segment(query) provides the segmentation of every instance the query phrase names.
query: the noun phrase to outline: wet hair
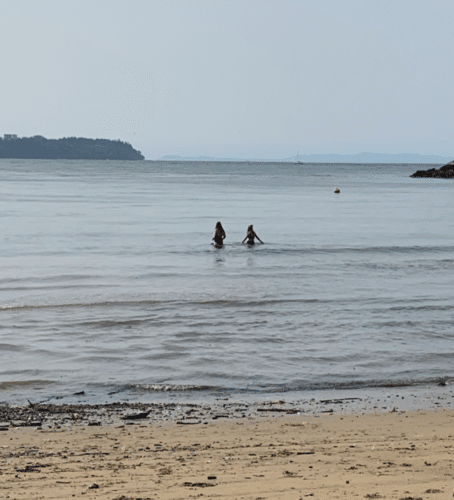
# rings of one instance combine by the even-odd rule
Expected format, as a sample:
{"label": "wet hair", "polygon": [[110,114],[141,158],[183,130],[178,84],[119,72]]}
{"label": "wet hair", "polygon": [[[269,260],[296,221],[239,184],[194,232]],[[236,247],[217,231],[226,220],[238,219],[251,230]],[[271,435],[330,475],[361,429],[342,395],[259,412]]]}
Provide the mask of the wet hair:
{"label": "wet hair", "polygon": [[247,229],[247,234],[248,234],[253,232],[253,225],[249,225]]}
{"label": "wet hair", "polygon": [[223,228],[221,222],[218,221],[216,224],[215,228],[218,229],[223,230]]}

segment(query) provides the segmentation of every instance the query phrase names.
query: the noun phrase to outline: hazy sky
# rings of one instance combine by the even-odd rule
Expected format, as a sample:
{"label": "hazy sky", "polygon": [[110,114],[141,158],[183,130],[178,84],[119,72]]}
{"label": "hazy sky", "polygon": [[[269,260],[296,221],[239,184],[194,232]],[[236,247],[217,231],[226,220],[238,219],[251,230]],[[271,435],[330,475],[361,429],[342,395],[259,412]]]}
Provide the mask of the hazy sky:
{"label": "hazy sky", "polygon": [[0,134],[15,133],[21,136],[42,135],[51,138],[70,136],[100,137],[126,140],[152,160],[164,155],[280,158],[302,153],[414,152],[454,156],[454,61],[454,2],[450,0],[154,0],[15,0],[2,2],[0,21]]}

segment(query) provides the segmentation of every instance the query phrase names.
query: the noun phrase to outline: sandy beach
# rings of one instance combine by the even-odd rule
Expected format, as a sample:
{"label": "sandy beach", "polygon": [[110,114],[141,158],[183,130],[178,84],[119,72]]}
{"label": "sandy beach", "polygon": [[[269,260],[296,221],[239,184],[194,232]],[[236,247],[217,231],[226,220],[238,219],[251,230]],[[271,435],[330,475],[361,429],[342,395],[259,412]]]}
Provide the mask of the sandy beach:
{"label": "sandy beach", "polygon": [[[149,416],[135,420],[104,419],[72,420],[62,411],[61,418],[49,426],[34,424],[32,418],[27,426],[4,425],[0,434],[0,499],[59,499],[74,498],[122,500],[210,498],[241,499],[334,499],[338,498],[399,499],[445,499],[454,497],[454,447],[453,410],[391,411],[372,414],[331,414],[307,415],[282,411],[266,412],[240,418],[219,415],[210,421],[192,418],[189,408],[186,419],[170,421],[150,421]],[[140,414],[137,407],[131,415]]]}

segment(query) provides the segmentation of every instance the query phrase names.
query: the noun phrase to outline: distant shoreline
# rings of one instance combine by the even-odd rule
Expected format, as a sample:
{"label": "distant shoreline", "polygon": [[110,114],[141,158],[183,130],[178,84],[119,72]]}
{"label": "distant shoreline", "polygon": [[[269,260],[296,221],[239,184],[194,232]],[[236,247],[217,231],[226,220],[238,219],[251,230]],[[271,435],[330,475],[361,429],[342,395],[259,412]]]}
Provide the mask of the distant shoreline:
{"label": "distant shoreline", "polygon": [[[166,163],[171,165],[175,165],[185,163],[192,164],[196,163],[201,165],[206,164],[248,164],[287,165],[295,165],[303,168],[316,165],[323,166],[362,166],[369,165],[378,167],[387,165],[402,166],[422,166],[426,167],[432,165],[443,165],[440,163],[416,163],[372,162],[314,162],[306,162],[299,164],[281,160],[265,160],[261,161],[241,160],[232,161],[210,160],[173,160],[173,161],[157,159],[143,159],[142,161],[150,163]],[[32,158],[2,157],[0,156],[0,160],[28,160],[57,161],[61,160],[78,161],[86,160],[101,161],[138,161],[136,160],[125,160],[121,158]]]}
{"label": "distant shoreline", "polygon": [[21,138],[13,134],[5,134],[3,138],[0,138],[0,158],[9,159],[82,160],[129,160],[136,161],[145,159],[141,152],[134,149],[131,144],[119,140],[79,138],[73,137],[58,139],[48,139],[42,136],[25,137]]}
{"label": "distant shoreline", "polygon": [[347,165],[351,166],[368,165],[413,165],[433,165],[444,164],[443,162],[437,163],[438,162],[428,163],[404,162],[400,163],[394,162],[331,162],[324,161],[326,162],[309,161],[300,163],[296,163],[284,160],[206,160],[167,160],[160,159],[156,160],[145,160],[148,161],[159,162],[172,164],[185,163],[212,163],[227,164],[238,163],[261,164],[279,164],[294,165],[304,167],[310,165]]}
{"label": "distant shoreline", "polygon": [[190,157],[186,157],[175,155],[166,155],[160,158],[161,161],[176,162],[188,161],[193,162],[240,162],[263,163],[290,163],[303,165],[310,163],[326,163],[331,164],[335,163],[348,164],[366,164],[371,163],[386,164],[390,163],[403,164],[445,164],[452,158],[435,155],[423,155],[408,153],[390,154],[365,152],[356,154],[322,154],[300,155],[297,157],[288,157],[279,159],[261,158],[222,158],[206,156]]}

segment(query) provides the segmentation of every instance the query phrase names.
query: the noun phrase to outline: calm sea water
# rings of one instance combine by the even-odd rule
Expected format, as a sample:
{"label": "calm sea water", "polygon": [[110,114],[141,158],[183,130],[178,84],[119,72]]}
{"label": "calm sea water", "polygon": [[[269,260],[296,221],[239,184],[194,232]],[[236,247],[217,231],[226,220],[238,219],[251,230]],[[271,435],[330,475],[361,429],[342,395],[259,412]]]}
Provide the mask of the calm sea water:
{"label": "calm sea water", "polygon": [[[348,165],[268,163],[32,161],[0,160],[0,401],[17,401],[32,395],[54,395],[85,391],[88,398],[117,394],[136,399],[158,393],[175,394],[190,390],[199,393],[251,394],[314,389],[425,384],[453,375],[454,343],[454,181],[409,178],[420,165]],[[227,234],[224,248],[218,251],[210,245],[214,224],[220,220]],[[250,223],[265,243],[251,248],[240,244]]]}

